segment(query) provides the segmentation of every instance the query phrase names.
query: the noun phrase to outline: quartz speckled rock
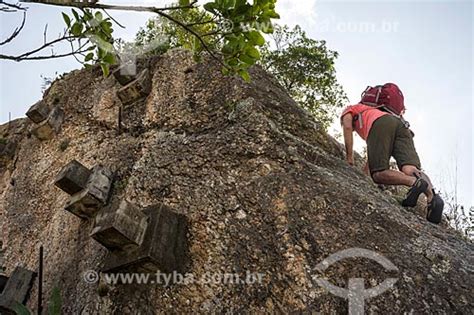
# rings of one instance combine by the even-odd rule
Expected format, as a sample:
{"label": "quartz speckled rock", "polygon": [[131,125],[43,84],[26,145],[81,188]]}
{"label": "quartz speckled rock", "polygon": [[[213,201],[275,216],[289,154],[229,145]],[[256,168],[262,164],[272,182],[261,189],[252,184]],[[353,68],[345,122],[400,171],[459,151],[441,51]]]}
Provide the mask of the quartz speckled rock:
{"label": "quartz speckled rock", "polygon": [[[347,301],[329,293],[314,281],[321,276],[344,288],[349,278],[365,278],[367,287],[373,286],[391,276],[398,279],[394,287],[381,295],[366,301],[366,311],[376,313],[387,312],[400,314],[469,313],[473,308],[473,246],[445,227],[431,225],[420,215],[401,208],[392,197],[382,192],[362,173],[344,162],[342,146],[321,130],[316,122],[292,100],[273,78],[257,67],[251,70],[253,81],[247,85],[241,79],[222,76],[219,63],[206,59],[196,64],[189,53],[175,50],[165,55],[145,61],[150,72],[151,90],[147,98],[134,102],[119,134],[113,122],[118,120],[120,102],[115,100],[116,91],[122,88],[113,76],[104,80],[98,68],[76,71],[55,82],[43,101],[57,98],[66,118],[61,133],[47,142],[41,143],[28,136],[28,128],[18,128],[13,155],[0,164],[0,192],[1,236],[6,249],[6,266],[9,273],[18,262],[32,269],[36,266],[38,244],[44,244],[46,253],[45,296],[56,285],[60,286],[64,302],[63,312],[67,314],[160,313],[231,313],[294,312],[347,313]],[[63,211],[67,196],[52,189],[55,174],[67,163],[76,158],[86,165],[101,164],[115,172],[115,179],[111,192],[111,203],[125,199],[143,208],[159,203],[186,217],[188,222],[189,262],[183,268],[198,280],[207,275],[261,273],[263,281],[250,284],[224,284],[217,281],[193,281],[187,284],[107,285],[83,281],[83,274],[89,270],[100,271],[106,262],[107,250],[89,237],[90,225]],[[398,272],[388,272],[378,264],[360,259],[348,259],[335,264],[321,274],[315,267],[326,257],[341,250],[355,247],[369,249],[385,256],[398,268]],[[63,152],[58,148],[64,139],[70,139],[70,145]],[[29,303],[33,308],[37,292],[34,288]]]}

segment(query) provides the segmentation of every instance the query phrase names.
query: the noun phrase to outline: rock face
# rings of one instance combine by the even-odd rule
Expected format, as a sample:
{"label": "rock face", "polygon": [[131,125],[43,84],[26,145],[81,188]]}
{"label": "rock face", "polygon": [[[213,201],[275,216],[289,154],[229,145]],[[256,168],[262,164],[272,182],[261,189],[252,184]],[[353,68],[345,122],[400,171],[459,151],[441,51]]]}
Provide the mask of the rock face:
{"label": "rock face", "polygon": [[[35,124],[23,119],[1,126],[0,193],[1,238],[5,250],[4,264],[9,275],[18,264],[32,270],[37,270],[39,244],[45,247],[44,288],[43,296],[48,296],[55,285],[61,289],[64,314],[133,314],[209,312],[295,312],[348,313],[348,300],[331,294],[320,285],[318,279],[326,279],[338,287],[347,288],[348,279],[364,278],[366,288],[377,286],[388,277],[398,279],[390,289],[365,301],[365,310],[370,313],[442,314],[469,313],[473,308],[473,246],[445,227],[431,225],[421,216],[400,207],[395,199],[383,193],[362,173],[344,162],[341,146],[319,128],[318,124],[289,97],[273,78],[257,67],[251,71],[253,79],[248,85],[238,78],[225,77],[220,74],[218,63],[208,60],[197,64],[184,51],[173,51],[143,63],[151,75],[151,93],[123,109],[117,93],[122,87],[112,76],[104,80],[99,69],[74,71],[54,83],[43,98],[46,103],[55,99],[64,114],[61,130],[49,140],[41,141],[29,135]],[[99,164],[114,172],[115,176],[109,203],[129,202],[142,209],[159,203],[187,218],[189,243],[184,256],[188,283],[176,282],[165,287],[163,278],[152,277],[147,284],[107,284],[105,274],[98,283],[89,271],[99,272],[104,268],[108,250],[90,237],[92,224],[64,210],[69,196],[54,186],[55,177],[62,168],[74,159],[89,169]],[[390,261],[397,269],[386,270],[379,263],[363,258],[347,258],[322,270],[317,266],[332,253],[359,247],[378,253]],[[239,275],[247,283],[226,283],[218,278],[230,273]],[[34,283],[28,306],[34,309],[38,292]]]}

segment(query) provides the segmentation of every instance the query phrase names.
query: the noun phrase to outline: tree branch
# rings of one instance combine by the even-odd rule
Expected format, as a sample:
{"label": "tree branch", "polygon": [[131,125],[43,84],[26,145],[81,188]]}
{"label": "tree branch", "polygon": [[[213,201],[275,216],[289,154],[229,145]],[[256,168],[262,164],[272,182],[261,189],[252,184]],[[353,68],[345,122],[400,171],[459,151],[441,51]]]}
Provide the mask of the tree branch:
{"label": "tree branch", "polygon": [[[199,1],[193,0],[189,5],[181,6],[162,7],[138,6],[128,6],[112,5],[88,2],[56,2],[45,0],[24,0],[21,2],[26,2],[49,5],[67,7],[75,7],[81,9],[88,8],[93,9],[112,10],[116,10],[140,12],[149,12],[157,14],[165,18],[178,25],[198,39],[205,51],[206,51],[217,61],[226,68],[228,68],[216,54],[212,50],[207,44],[200,34],[195,31],[189,26],[166,13],[165,11],[196,8],[195,4]],[[0,59],[9,59],[18,61],[25,60],[33,60],[24,58],[29,57],[33,54],[47,47],[46,44],[32,51],[16,57],[14,56],[10,56],[0,55]],[[64,39],[60,39],[50,42],[49,45],[56,43]]]}
{"label": "tree branch", "polygon": [[103,12],[114,22],[120,27],[124,29],[127,27],[124,26],[120,23],[107,12],[107,10],[103,9]]}
{"label": "tree branch", "polygon": [[18,10],[25,11],[28,9],[20,6],[22,5],[7,3],[2,0],[0,0],[0,4],[1,4],[5,7],[0,7],[0,11],[5,12],[15,12]]}
{"label": "tree branch", "polygon": [[20,26],[16,28],[8,38],[1,42],[0,41],[0,46],[4,45],[10,42],[15,38],[17,37],[24,27],[25,26],[26,18],[26,11],[23,11],[23,18]]}
{"label": "tree branch", "polygon": [[192,1],[189,5],[181,6],[160,7],[142,6],[130,6],[112,5],[96,3],[88,2],[57,2],[41,0],[21,0],[21,2],[25,2],[41,4],[49,5],[54,6],[71,7],[84,8],[112,10],[134,11],[139,12],[150,12],[155,13],[163,11],[186,9],[196,8],[195,5],[198,1],[196,0]]}
{"label": "tree branch", "polygon": [[52,54],[48,56],[32,56],[32,55],[53,45],[62,41],[68,41],[78,38],[75,36],[67,36],[63,36],[49,42],[46,42],[41,46],[31,51],[22,54],[17,56],[6,55],[0,54],[0,59],[12,60],[16,61],[29,60],[35,60],[48,59],[56,57],[61,57],[70,56],[71,54],[72,53],[56,55]]}
{"label": "tree branch", "polygon": [[87,52],[87,48],[86,50],[76,51],[71,52],[57,55],[53,54],[45,56],[37,56],[25,57],[21,57],[21,59],[20,60],[18,56],[12,56],[0,54],[0,59],[11,60],[16,61],[35,60],[39,60],[52,59],[65,57],[69,56],[73,56],[73,55]]}
{"label": "tree branch", "polygon": [[207,44],[201,36],[191,28],[187,26],[182,22],[177,20],[168,14],[163,12],[158,11],[154,13],[156,13],[161,16],[166,18],[171,21],[175,23],[196,37],[200,42],[206,51],[216,60],[223,66],[226,68],[228,68],[222,61],[219,57],[215,55],[213,51],[209,48]]}

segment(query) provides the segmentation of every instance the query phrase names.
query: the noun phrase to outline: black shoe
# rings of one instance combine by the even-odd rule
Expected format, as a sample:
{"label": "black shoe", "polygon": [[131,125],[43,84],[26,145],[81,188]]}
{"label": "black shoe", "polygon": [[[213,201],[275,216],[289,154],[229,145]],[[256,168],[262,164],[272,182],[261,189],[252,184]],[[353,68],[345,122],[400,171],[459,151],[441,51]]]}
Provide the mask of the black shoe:
{"label": "black shoe", "polygon": [[415,207],[417,203],[418,199],[420,195],[421,194],[427,190],[429,185],[428,182],[421,178],[418,178],[411,188],[410,189],[407,194],[407,196],[402,202],[402,206],[405,207]]}
{"label": "black shoe", "polygon": [[427,220],[432,223],[438,224],[441,222],[443,210],[444,208],[444,202],[442,198],[437,194],[434,194],[434,196],[430,203],[428,203],[428,205]]}

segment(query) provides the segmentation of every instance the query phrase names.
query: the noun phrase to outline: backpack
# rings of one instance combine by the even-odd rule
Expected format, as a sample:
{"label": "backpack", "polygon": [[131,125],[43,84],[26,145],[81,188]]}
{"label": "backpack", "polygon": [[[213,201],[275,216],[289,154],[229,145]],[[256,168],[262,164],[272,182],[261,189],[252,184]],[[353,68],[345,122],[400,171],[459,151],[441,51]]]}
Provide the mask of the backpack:
{"label": "backpack", "polygon": [[[360,103],[366,105],[385,111],[400,119],[406,128],[410,128],[410,124],[402,117],[402,115],[405,109],[404,102],[404,98],[403,94],[396,84],[392,83],[387,83],[383,85],[378,85],[374,87],[368,86],[361,95],[361,99]],[[362,113],[366,111],[363,111],[354,117],[354,123],[358,120],[360,125],[362,129]]]}
{"label": "backpack", "polygon": [[361,95],[361,103],[366,105],[374,107],[382,107],[390,113],[400,117],[405,109],[404,102],[404,97],[401,91],[396,84],[390,83],[386,83],[386,84],[373,87],[369,86],[366,89]]}

